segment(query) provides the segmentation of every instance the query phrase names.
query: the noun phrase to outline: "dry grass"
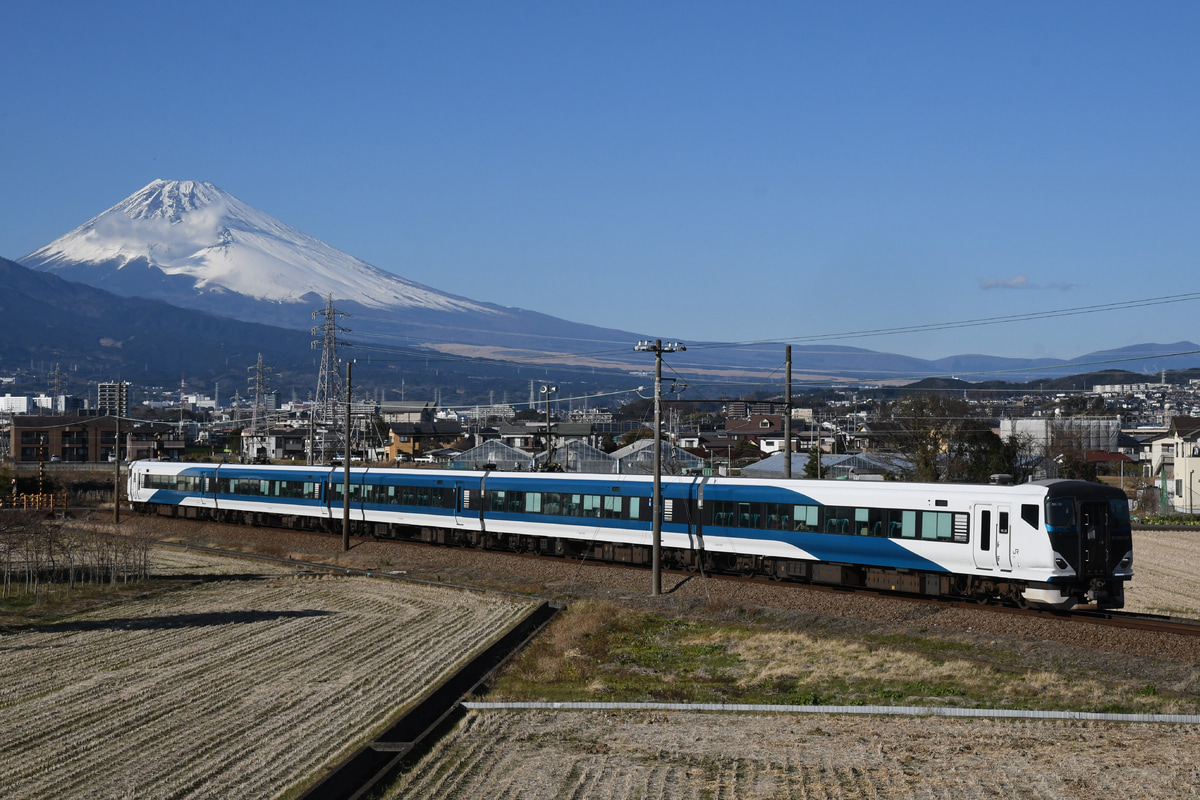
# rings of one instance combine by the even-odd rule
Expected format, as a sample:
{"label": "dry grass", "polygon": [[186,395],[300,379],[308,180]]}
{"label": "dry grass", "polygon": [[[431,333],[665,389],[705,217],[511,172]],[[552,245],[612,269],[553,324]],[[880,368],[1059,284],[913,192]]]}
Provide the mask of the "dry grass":
{"label": "dry grass", "polygon": [[933,705],[1138,713],[1193,714],[1200,712],[1200,700],[1158,693],[1137,680],[1112,681],[1112,676],[1073,669],[1037,671],[1001,667],[979,660],[969,645],[945,645],[915,637],[858,638],[669,618],[593,601],[581,601],[571,607],[496,680],[488,699],[510,701],[646,701],[851,705]]}

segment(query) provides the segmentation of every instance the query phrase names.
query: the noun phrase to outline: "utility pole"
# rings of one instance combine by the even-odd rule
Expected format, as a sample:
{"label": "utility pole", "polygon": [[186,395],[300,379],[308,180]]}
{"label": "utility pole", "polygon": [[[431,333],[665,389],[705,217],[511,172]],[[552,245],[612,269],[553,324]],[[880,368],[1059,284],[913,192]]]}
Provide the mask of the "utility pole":
{"label": "utility pole", "polygon": [[546,462],[545,466],[548,470],[552,462],[553,450],[553,444],[551,432],[550,395],[557,391],[558,387],[547,384],[543,384],[539,390],[545,397],[546,427]]}
{"label": "utility pole", "polygon": [[792,379],[792,350],[791,345],[786,345],[785,391],[783,429],[785,453],[784,458],[784,479],[792,479],[792,452],[791,429],[791,401]]}
{"label": "utility pole", "polygon": [[114,450],[115,454],[114,493],[114,524],[120,524],[119,502],[120,496],[120,413],[119,410],[114,414],[115,432]]}
{"label": "utility pole", "polygon": [[653,448],[652,543],[652,595],[656,596],[661,594],[661,538],[662,504],[661,477],[662,466],[661,457],[662,353],[687,350],[683,344],[669,343],[664,346],[661,339],[657,339],[652,345],[649,341],[641,341],[635,347],[635,351],[647,351],[655,353],[654,416]]}
{"label": "utility pole", "polygon": [[351,459],[349,435],[351,416],[351,377],[354,360],[347,362],[346,399],[346,412],[345,416],[347,437],[344,458],[344,496],[343,519],[343,552],[348,552],[350,548],[350,463]]}
{"label": "utility pole", "polygon": [[314,465],[314,460],[315,404],[310,402],[308,411],[309,417],[308,451],[307,455],[307,465]]}

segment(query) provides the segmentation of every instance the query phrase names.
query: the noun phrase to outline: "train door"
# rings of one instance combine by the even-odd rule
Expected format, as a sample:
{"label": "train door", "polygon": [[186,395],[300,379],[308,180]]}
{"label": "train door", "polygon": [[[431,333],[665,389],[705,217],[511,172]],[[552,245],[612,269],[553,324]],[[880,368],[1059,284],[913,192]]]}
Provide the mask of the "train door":
{"label": "train door", "polygon": [[996,562],[1002,571],[1012,571],[1012,558],[1010,524],[1010,506],[1002,505],[996,507],[996,527],[995,531],[996,549]]}
{"label": "train door", "polygon": [[972,549],[975,566],[980,569],[991,570],[995,565],[995,557],[993,549],[996,540],[995,531],[995,518],[994,509],[987,505],[976,505],[974,512],[975,531]]}
{"label": "train door", "polygon": [[455,481],[454,519],[456,527],[464,527],[466,511],[469,504],[469,490],[466,489],[461,481]]}
{"label": "train door", "polygon": [[1108,571],[1109,519],[1110,511],[1108,501],[1104,500],[1099,502],[1083,502],[1079,504],[1079,528],[1081,544],[1081,561],[1083,577],[1105,576]]}

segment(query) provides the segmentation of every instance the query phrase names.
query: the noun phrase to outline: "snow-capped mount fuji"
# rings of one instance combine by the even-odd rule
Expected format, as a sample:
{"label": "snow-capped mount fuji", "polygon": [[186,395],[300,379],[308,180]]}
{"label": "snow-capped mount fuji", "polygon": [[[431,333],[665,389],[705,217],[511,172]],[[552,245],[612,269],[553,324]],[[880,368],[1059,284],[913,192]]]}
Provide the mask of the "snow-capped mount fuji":
{"label": "snow-capped mount fuji", "polygon": [[643,358],[583,358],[570,354],[600,350],[623,351],[645,335],[567,321],[540,313],[478,301],[447,293],[387,272],[332,247],[256,209],[208,182],[157,180],[86,223],[17,261],[20,265],[127,297],[150,298],[236,320],[309,331],[313,324],[313,312],[324,309],[330,296],[337,310],[350,315],[351,342],[364,345],[373,338],[386,340],[379,347],[414,347],[483,358],[520,358],[523,363],[571,364],[621,368],[641,363]]}
{"label": "snow-capped mount fuji", "polygon": [[[303,304],[306,313],[328,296],[370,309],[407,308],[492,314],[495,309],[421,285],[380,269],[309,236],[252,207],[210,182],[156,180],[85,224],[19,260],[25,266],[126,295],[151,297],[239,317],[233,295],[257,303]],[[248,316],[261,320],[261,308]]]}
{"label": "snow-capped mount fuji", "polygon": [[[304,331],[303,342],[313,324],[313,312],[323,309],[331,295],[337,310],[351,314],[349,342],[366,349],[414,359],[411,349],[530,364],[642,371],[648,366],[644,354],[633,352],[633,343],[650,337],[644,332],[635,333],[568,321],[540,313],[482,302],[450,294],[387,272],[332,247],[248,205],[208,182],[157,180],[88,222],[19,260],[19,265],[130,298],[149,298],[235,320]],[[1037,369],[1048,378],[1057,361],[959,355],[935,361],[853,348],[821,345],[795,348],[797,373],[818,381],[833,376],[876,381],[881,374],[895,379],[952,373],[1005,379],[1019,369]],[[12,268],[0,271],[0,302],[22,297],[44,304],[57,293],[114,308],[113,314],[147,315],[146,325],[157,320],[164,345],[256,352],[277,334],[233,326],[251,340],[225,343],[214,336],[211,321],[178,314],[177,330],[160,322],[168,311],[145,311],[147,304],[114,304],[95,293],[36,284]],[[728,350],[694,346],[672,358],[672,367],[726,379],[754,376],[756,382],[779,371],[781,345],[738,345],[733,364]],[[1196,365],[1192,359],[1172,354],[1194,352],[1196,345],[1143,345],[1146,361],[1128,359],[1128,369],[1179,369]],[[41,286],[31,293],[19,288],[26,284]],[[606,287],[617,298],[623,286]],[[313,357],[302,346],[303,362]]]}

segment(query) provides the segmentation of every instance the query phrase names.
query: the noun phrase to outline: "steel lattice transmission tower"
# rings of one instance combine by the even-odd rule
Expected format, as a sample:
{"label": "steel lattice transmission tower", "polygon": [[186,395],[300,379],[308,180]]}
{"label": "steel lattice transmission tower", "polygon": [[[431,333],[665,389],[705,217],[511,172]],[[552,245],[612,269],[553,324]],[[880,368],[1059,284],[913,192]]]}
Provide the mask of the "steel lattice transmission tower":
{"label": "steel lattice transmission tower", "polygon": [[257,435],[260,416],[266,417],[266,403],[267,381],[261,353],[258,353],[257,365],[247,368],[253,373],[248,380],[249,388],[253,391],[254,403],[252,414],[251,430],[252,434]]}
{"label": "steel lattice transmission tower", "polygon": [[[339,421],[336,411],[342,387],[340,372],[341,364],[337,354],[339,333],[349,333],[350,329],[338,325],[338,318],[351,316],[334,308],[332,295],[329,295],[325,309],[312,312],[313,319],[324,317],[324,323],[312,327],[311,332],[314,336],[321,336],[312,342],[312,348],[322,347],[322,356],[316,393],[310,414],[315,414],[315,421],[328,428],[336,428]],[[322,461],[325,459],[322,446]],[[341,346],[349,346],[344,341]]]}

